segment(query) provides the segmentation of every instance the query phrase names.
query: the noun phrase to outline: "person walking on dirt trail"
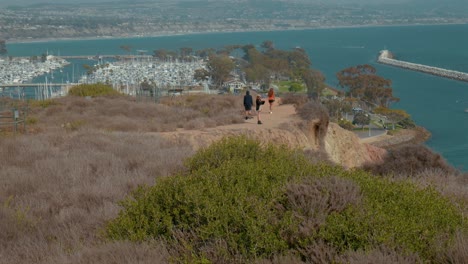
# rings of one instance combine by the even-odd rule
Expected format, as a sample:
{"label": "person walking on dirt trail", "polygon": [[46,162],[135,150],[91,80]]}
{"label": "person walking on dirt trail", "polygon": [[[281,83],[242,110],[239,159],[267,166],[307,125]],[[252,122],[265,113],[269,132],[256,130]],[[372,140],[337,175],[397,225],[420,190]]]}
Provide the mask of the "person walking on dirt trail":
{"label": "person walking on dirt trail", "polygon": [[269,110],[270,114],[272,114],[272,110],[273,104],[275,101],[275,93],[273,88],[270,88],[268,92],[268,98],[269,106]]}
{"label": "person walking on dirt trail", "polygon": [[266,103],[265,102],[264,99],[263,101],[260,95],[257,95],[256,100],[256,108],[257,118],[257,122],[259,125],[263,123],[261,122],[260,118],[261,106]]}
{"label": "person walking on dirt trail", "polygon": [[251,116],[251,112],[253,104],[253,101],[252,96],[251,96],[249,91],[246,91],[246,94],[244,95],[243,106],[244,104],[245,114],[245,120],[249,119],[249,116]]}

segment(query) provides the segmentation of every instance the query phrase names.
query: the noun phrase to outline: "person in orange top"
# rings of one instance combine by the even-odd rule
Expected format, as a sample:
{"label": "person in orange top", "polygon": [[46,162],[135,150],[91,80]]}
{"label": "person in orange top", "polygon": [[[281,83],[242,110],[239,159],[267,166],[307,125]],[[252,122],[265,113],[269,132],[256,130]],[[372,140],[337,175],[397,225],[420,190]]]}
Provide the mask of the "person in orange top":
{"label": "person in orange top", "polygon": [[268,98],[269,106],[270,114],[272,114],[272,108],[273,104],[275,101],[275,96],[274,89],[272,88],[270,88],[268,92]]}

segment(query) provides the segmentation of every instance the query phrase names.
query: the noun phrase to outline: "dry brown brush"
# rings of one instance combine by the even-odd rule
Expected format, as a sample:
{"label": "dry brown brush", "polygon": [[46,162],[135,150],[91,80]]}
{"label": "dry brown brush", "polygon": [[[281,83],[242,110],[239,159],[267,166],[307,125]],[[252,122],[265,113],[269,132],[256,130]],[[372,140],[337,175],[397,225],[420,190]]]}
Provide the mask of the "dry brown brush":
{"label": "dry brown brush", "polygon": [[[116,243],[104,245],[99,233],[105,222],[116,216],[119,209],[118,202],[139,185],[145,184],[152,185],[156,177],[163,177],[183,169],[183,161],[193,151],[184,144],[170,144],[156,135],[127,133],[122,132],[114,133],[92,130],[82,130],[75,132],[62,131],[0,139],[0,248],[0,263],[88,263],[92,259],[101,259],[100,263],[146,263],[138,260],[143,256],[166,256],[162,247],[142,244]],[[137,253],[141,256],[129,256],[122,258],[125,253]],[[112,261],[118,259],[122,261]]]}
{"label": "dry brown brush", "polygon": [[111,97],[107,96],[99,97],[66,97],[54,100],[54,103],[46,107],[36,106],[31,108],[30,116],[37,119],[37,125],[30,125],[30,130],[37,131],[60,129],[76,130],[83,128],[96,128],[109,131],[163,132],[168,131],[174,131],[178,128],[191,129],[196,129],[243,122],[241,113],[242,107],[241,97],[233,96],[189,95],[162,99],[160,103],[144,102],[138,101],[134,98],[125,96]]}

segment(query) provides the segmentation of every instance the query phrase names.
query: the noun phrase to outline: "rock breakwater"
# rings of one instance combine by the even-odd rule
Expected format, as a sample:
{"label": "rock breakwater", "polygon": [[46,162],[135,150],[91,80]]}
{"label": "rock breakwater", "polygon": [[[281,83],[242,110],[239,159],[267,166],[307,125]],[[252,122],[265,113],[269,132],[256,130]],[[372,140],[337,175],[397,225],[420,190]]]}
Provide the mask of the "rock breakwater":
{"label": "rock breakwater", "polygon": [[398,67],[412,70],[430,74],[437,76],[458,80],[468,82],[468,73],[451,70],[435,67],[419,64],[398,60],[394,59],[392,53],[388,50],[382,50],[377,60],[380,63]]}

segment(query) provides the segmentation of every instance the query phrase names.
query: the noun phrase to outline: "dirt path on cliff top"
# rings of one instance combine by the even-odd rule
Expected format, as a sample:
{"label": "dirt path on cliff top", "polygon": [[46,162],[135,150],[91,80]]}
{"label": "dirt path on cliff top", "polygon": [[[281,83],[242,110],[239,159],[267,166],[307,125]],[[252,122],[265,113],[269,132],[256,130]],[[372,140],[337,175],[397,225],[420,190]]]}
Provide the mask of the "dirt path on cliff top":
{"label": "dirt path on cliff top", "polygon": [[[250,130],[273,129],[280,128],[282,124],[294,121],[299,121],[300,119],[296,112],[294,105],[290,104],[281,104],[278,97],[273,106],[272,114],[269,113],[269,107],[268,102],[264,105],[262,110],[260,113],[260,119],[263,124],[257,124],[257,118],[255,110],[252,110],[253,117],[241,123],[213,127],[211,128],[205,128],[198,130],[189,130],[179,129],[174,132],[163,132],[163,134],[170,135],[179,134],[181,133],[186,135],[190,133],[193,137],[198,134],[203,134],[208,133],[211,131],[219,131],[228,130],[233,131]],[[386,139],[386,136],[376,136],[371,139],[367,138],[360,139],[360,142],[369,143]],[[238,113],[241,113],[240,109]],[[244,115],[243,110],[242,115]]]}
{"label": "dirt path on cliff top", "polygon": [[280,105],[276,102],[275,102],[272,110],[272,114],[269,113],[269,107],[268,103],[266,103],[260,113],[260,119],[263,123],[261,125],[257,124],[257,118],[253,109],[252,113],[254,114],[253,118],[246,120],[242,123],[222,126],[215,127],[214,129],[241,129],[239,128],[250,129],[254,128],[257,129],[267,129],[278,128],[282,124],[299,118],[296,114],[295,107],[291,104],[286,104]]}

